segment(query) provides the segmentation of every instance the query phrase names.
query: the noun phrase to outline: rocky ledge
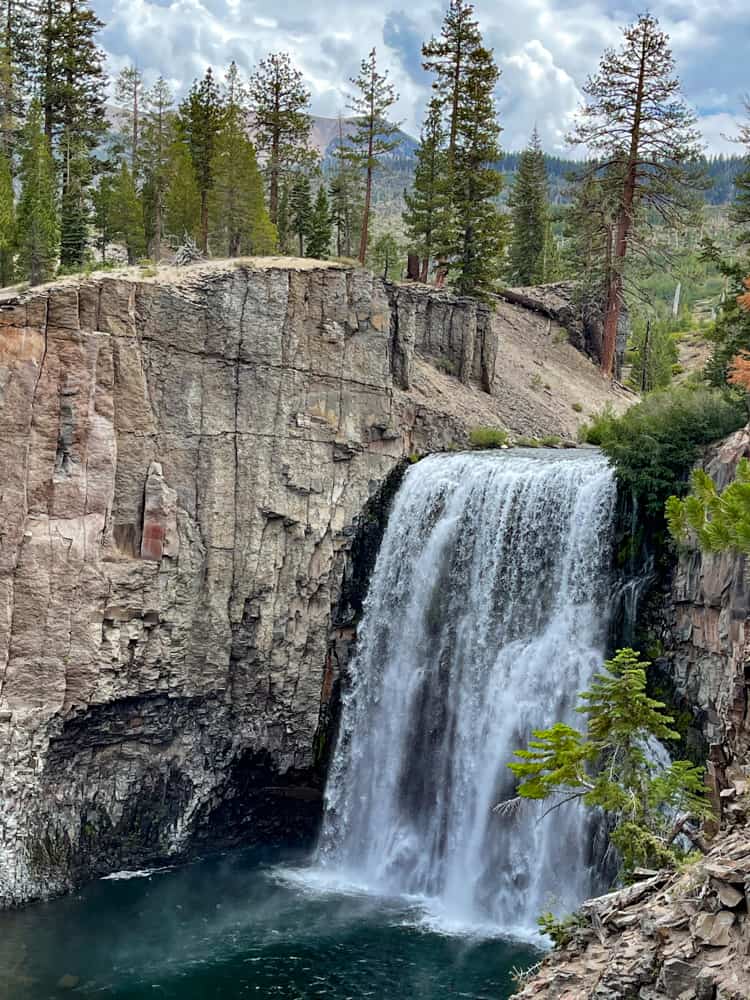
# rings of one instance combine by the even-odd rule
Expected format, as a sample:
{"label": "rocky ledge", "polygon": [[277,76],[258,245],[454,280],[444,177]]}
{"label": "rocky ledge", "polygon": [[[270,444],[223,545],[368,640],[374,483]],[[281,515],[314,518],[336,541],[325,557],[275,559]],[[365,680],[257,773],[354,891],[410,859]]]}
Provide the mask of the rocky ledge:
{"label": "rocky ledge", "polygon": [[[570,932],[570,940],[543,960],[517,994],[518,1000],[745,1000],[750,994],[750,835],[744,825],[720,836],[704,859],[679,873],[641,873],[646,877],[628,887],[584,903]],[[735,818],[746,822],[745,810],[749,804],[745,793],[746,779],[732,792],[738,796]]]}
{"label": "rocky ledge", "polygon": [[212,263],[148,276],[137,269],[70,281],[0,299],[0,907],[63,891],[81,879],[185,852],[193,845],[309,837],[320,814],[320,790],[335,712],[338,657],[352,635],[350,618],[335,619],[346,575],[349,606],[366,583],[347,569],[353,542],[386,480],[410,454],[463,446],[473,424],[500,424],[528,434],[574,434],[581,407],[626,406],[629,399],[606,388],[593,365],[567,343],[560,326],[530,310],[507,304],[493,313],[471,301],[385,283],[366,272],[314,262],[267,259]]}

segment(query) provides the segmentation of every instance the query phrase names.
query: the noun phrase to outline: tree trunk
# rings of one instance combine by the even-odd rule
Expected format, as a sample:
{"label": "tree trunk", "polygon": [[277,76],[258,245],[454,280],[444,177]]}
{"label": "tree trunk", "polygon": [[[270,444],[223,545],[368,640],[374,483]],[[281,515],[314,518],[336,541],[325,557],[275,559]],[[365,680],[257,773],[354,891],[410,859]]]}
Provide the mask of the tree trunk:
{"label": "tree trunk", "polygon": [[279,157],[280,153],[280,130],[279,125],[280,101],[278,84],[275,91],[274,106],[275,115],[272,136],[269,170],[269,216],[274,226],[278,225],[279,175],[280,171]]}
{"label": "tree trunk", "polygon": [[366,191],[359,251],[359,263],[364,266],[367,251],[369,219],[371,199],[372,179],[372,167],[368,165],[366,181]]}
{"label": "tree trunk", "polygon": [[161,211],[161,192],[157,190],[155,201],[155,214],[154,218],[155,232],[153,247],[153,252],[155,265],[158,266],[161,258],[161,230],[162,226]]}

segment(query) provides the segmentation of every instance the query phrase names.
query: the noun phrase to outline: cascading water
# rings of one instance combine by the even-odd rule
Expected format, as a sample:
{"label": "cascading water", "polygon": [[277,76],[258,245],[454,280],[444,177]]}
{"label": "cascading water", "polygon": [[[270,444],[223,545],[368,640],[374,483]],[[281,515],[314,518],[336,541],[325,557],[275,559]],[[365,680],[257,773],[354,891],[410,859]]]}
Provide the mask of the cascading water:
{"label": "cascading water", "polygon": [[421,896],[441,921],[458,925],[490,924],[509,933],[528,934],[545,908],[567,912],[593,889],[592,831],[581,808],[566,804],[544,819],[535,807],[501,817],[491,811],[494,804],[513,793],[513,778],[506,765],[533,730],[560,721],[576,722],[575,699],[602,661],[606,636],[615,487],[607,461],[595,452],[513,452],[431,456],[410,468],[395,500],[368,593],[348,690],[344,696],[340,737],[328,784],[318,861],[325,868],[381,894]]}

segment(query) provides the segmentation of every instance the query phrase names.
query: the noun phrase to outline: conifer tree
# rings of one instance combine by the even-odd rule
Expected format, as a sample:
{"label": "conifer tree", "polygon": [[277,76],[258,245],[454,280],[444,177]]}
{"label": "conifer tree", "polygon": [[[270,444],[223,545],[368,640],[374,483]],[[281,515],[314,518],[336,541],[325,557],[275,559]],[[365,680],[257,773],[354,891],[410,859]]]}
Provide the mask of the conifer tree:
{"label": "conifer tree", "polygon": [[538,133],[535,127],[528,147],[520,156],[518,168],[509,199],[511,214],[511,229],[508,266],[508,278],[513,284],[530,285],[544,280],[545,263],[544,258],[549,236],[547,176],[543,153]]}
{"label": "conifer tree", "polygon": [[101,256],[102,264],[107,264],[107,251],[109,244],[113,242],[115,236],[112,217],[113,192],[115,184],[115,177],[110,172],[102,174],[99,178],[98,183],[92,195],[93,209],[93,224],[95,232],[95,244]]}
{"label": "conifer tree", "polygon": [[201,223],[201,194],[198,188],[191,159],[186,146],[180,141],[175,141],[170,148],[164,200],[164,220],[165,230],[178,244],[186,237],[193,239],[199,238]]}
{"label": "conifer tree", "polygon": [[30,91],[34,65],[34,36],[36,11],[27,0],[4,0],[0,9],[0,150],[6,157],[12,174],[18,144],[22,131],[26,105],[25,96]]}
{"label": "conifer tree", "polygon": [[61,265],[70,268],[81,266],[85,255],[89,209],[89,191],[96,169],[94,152],[105,129],[104,103],[106,78],[104,70],[104,57],[96,42],[96,34],[103,27],[86,0],[44,0],[40,37],[39,84],[44,113],[45,132],[59,163],[61,186]]}
{"label": "conifer tree", "polygon": [[14,256],[16,241],[16,228],[14,194],[10,164],[7,155],[0,150],[0,287],[4,287],[12,283],[14,274]]}
{"label": "conifer tree", "polygon": [[111,200],[111,229],[114,236],[126,245],[128,263],[132,265],[145,254],[146,244],[143,220],[144,219],[142,202],[137,192],[133,175],[124,159],[114,181]]}
{"label": "conifer tree", "polygon": [[156,263],[160,261],[164,227],[165,203],[170,176],[170,155],[175,139],[172,92],[163,77],[159,77],[152,88],[144,94],[143,105],[144,109],[139,141],[141,169],[144,177],[144,210],[146,214],[146,229],[149,247]]}
{"label": "conifer tree", "polygon": [[279,249],[282,254],[289,255],[291,251],[292,226],[291,215],[291,189],[292,183],[290,177],[285,177],[282,182],[279,194],[277,218],[277,232]]}
{"label": "conifer tree", "polygon": [[282,178],[289,170],[302,164],[310,159],[309,140],[312,124],[309,112],[310,93],[304,85],[301,74],[292,64],[289,56],[284,53],[274,53],[261,60],[249,83],[249,93],[251,112],[250,120],[253,127],[256,147],[265,159],[268,182],[270,220],[274,225],[278,225],[279,197]]}
{"label": "conifer tree", "polygon": [[375,241],[370,254],[373,270],[385,279],[394,280],[400,276],[400,266],[402,258],[402,253],[398,243],[392,233],[384,231]]}
{"label": "conifer tree", "polygon": [[452,171],[453,201],[457,231],[453,252],[456,263],[455,285],[460,294],[484,297],[492,290],[499,271],[505,240],[505,223],[495,204],[502,188],[502,178],[495,165],[500,157],[499,139],[500,127],[497,121],[493,95],[499,73],[491,52],[481,44],[475,44],[467,60],[466,75],[457,110],[456,141]]}
{"label": "conifer tree", "polygon": [[433,88],[447,125],[447,181],[450,190],[455,229],[449,245],[445,247],[439,271],[439,283],[449,260],[454,271],[456,288],[463,294],[485,296],[491,289],[499,269],[504,244],[504,223],[495,206],[502,187],[501,175],[493,167],[500,157],[499,140],[500,129],[495,113],[493,93],[499,74],[492,52],[484,46],[472,5],[464,0],[451,0],[439,37],[422,46],[423,66],[435,74]]}
{"label": "conifer tree", "polygon": [[236,65],[233,61],[226,75],[223,121],[216,141],[212,171],[214,179],[210,202],[211,231],[216,237],[216,244],[230,257],[239,256],[241,252],[267,255],[276,248],[276,235],[265,207],[262,179],[256,160],[254,147],[246,136],[245,127],[246,90],[240,79]]}
{"label": "conifer tree", "polygon": [[387,118],[388,112],[399,98],[395,90],[388,80],[388,72],[380,73],[377,68],[376,51],[374,47],[367,58],[362,61],[359,75],[351,80],[358,92],[353,97],[349,105],[356,115],[356,128],[350,139],[353,148],[350,156],[365,172],[365,197],[359,245],[359,262],[364,265],[367,251],[369,222],[371,205],[373,173],[383,156],[394,149],[399,143],[398,135],[399,123],[390,123]]}
{"label": "conifer tree", "polygon": [[200,214],[199,247],[204,253],[208,253],[209,201],[210,193],[214,183],[213,167],[217,139],[223,123],[224,112],[223,101],[210,66],[201,81],[195,81],[179,110],[179,132],[189,151],[201,203]]}
{"label": "conifer tree", "polygon": [[446,247],[450,246],[452,213],[450,186],[448,182],[447,155],[445,148],[445,134],[442,121],[442,109],[438,99],[434,98],[429,105],[418,150],[412,190],[404,193],[406,208],[402,216],[412,251],[418,254],[421,259],[420,277],[423,282],[427,280],[431,258],[435,254],[444,255]]}
{"label": "conifer tree", "polygon": [[290,192],[290,231],[298,239],[298,251],[301,258],[305,253],[305,242],[309,237],[312,215],[311,189],[309,177],[305,171],[298,171],[293,180]]}
{"label": "conifer tree", "polygon": [[637,214],[640,209],[642,220],[652,211],[667,227],[682,224],[694,205],[694,192],[700,181],[692,165],[700,150],[694,116],[681,94],[667,35],[661,31],[656,18],[646,13],[624,31],[624,43],[619,52],[609,48],[602,57],[598,71],[588,79],[583,89],[587,99],[569,141],[585,146],[598,156],[593,170],[600,173],[615,167],[620,180],[611,264],[608,272],[601,367],[606,376],[613,373],[619,318],[624,302],[624,270],[629,251],[638,233]]}
{"label": "conifer tree", "polygon": [[33,286],[53,277],[59,249],[60,233],[57,214],[55,172],[54,164],[43,129],[42,112],[38,103],[32,103],[23,137],[23,152],[20,170],[21,187],[17,215],[18,239],[18,256],[17,261],[19,271]]}
{"label": "conifer tree", "polygon": [[342,118],[339,114],[337,143],[333,150],[336,166],[329,188],[332,221],[335,231],[337,256],[351,258],[361,230],[362,209],[361,178],[357,169],[352,165],[349,155],[350,149],[345,140]]}
{"label": "conifer tree", "polygon": [[325,186],[323,183],[318,189],[310,219],[309,234],[306,251],[308,257],[323,259],[327,258],[329,254],[332,235],[332,224],[330,208]]}
{"label": "conifer tree", "polygon": [[120,105],[119,118],[127,134],[128,153],[131,173],[136,177],[139,172],[139,143],[141,135],[141,126],[143,95],[143,77],[141,71],[133,64],[122,69],[116,80],[115,87],[116,98]]}

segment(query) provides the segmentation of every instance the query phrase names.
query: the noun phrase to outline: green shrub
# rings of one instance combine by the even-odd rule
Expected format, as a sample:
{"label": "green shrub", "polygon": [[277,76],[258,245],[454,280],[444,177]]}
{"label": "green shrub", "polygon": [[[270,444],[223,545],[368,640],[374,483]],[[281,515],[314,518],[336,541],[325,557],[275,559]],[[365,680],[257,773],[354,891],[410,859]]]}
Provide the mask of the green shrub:
{"label": "green shrub", "polygon": [[434,366],[440,371],[446,374],[454,376],[456,373],[456,368],[455,364],[451,359],[444,356],[441,356],[434,361]]}
{"label": "green shrub", "polygon": [[575,402],[572,404],[572,408],[575,412],[580,413],[583,411],[583,405],[579,402]]}
{"label": "green shrub", "polygon": [[470,442],[473,447],[486,449],[499,448],[507,446],[509,442],[509,436],[507,431],[501,428],[484,427],[480,426],[472,429],[469,436]]}
{"label": "green shrub", "polygon": [[540,447],[540,442],[538,438],[522,436],[515,439],[515,447],[536,448]]}
{"label": "green shrub", "polygon": [[561,437],[554,435],[549,435],[541,438],[541,444],[543,447],[554,448],[558,447],[561,442]]}
{"label": "green shrub", "polygon": [[747,419],[746,408],[740,397],[727,391],[683,385],[667,390],[652,393],[618,417],[610,410],[604,410],[582,429],[581,440],[600,446],[613,463],[619,482],[637,498],[648,515],[662,519],[666,499],[672,494],[683,495],[686,489],[689,473],[700,454],[700,447],[726,436],[741,427]]}

